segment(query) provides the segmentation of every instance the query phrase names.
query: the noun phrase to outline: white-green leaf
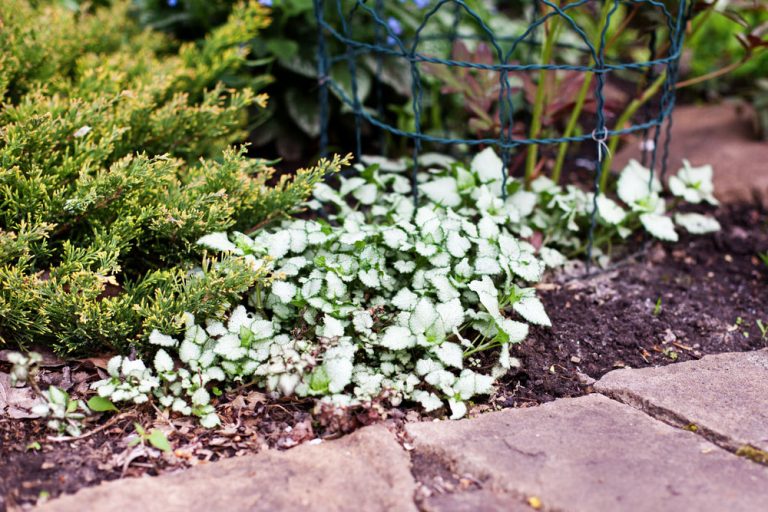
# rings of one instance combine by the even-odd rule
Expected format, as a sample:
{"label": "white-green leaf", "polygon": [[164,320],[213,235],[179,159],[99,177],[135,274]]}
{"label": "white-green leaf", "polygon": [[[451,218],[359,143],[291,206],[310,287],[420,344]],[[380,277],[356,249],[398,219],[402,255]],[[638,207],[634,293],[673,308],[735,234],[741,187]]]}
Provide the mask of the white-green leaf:
{"label": "white-green leaf", "polygon": [[235,334],[227,334],[218,339],[214,348],[214,352],[219,355],[228,360],[237,360],[242,358],[246,355],[247,350],[241,346],[241,342],[239,336]]}
{"label": "white-green leaf", "polygon": [[713,169],[711,165],[706,165],[698,167],[693,167],[688,160],[683,159],[683,168],[678,171],[677,175],[673,176],[669,179],[669,186],[670,190],[675,196],[683,198],[686,201],[693,204],[697,204],[704,201],[714,205],[720,204],[714,196],[713,173]]}
{"label": "white-green leaf", "polygon": [[191,403],[196,406],[202,406],[210,404],[210,396],[208,392],[207,392],[205,388],[201,387],[194,392],[191,397]]}
{"label": "white-green leaf", "polygon": [[364,334],[370,333],[370,331],[373,325],[373,319],[371,315],[368,311],[357,311],[353,316],[353,326],[356,332]]}
{"label": "white-green leaf", "polygon": [[471,247],[471,242],[456,231],[451,231],[448,235],[447,240],[446,247],[451,256],[458,258],[463,258]]}
{"label": "white-green leaf", "polygon": [[493,193],[498,196],[501,192],[501,186],[503,167],[503,162],[496,154],[493,149],[489,146],[474,157],[471,163],[471,170],[477,174],[482,183],[490,184],[490,188]]}
{"label": "white-green leaf", "polygon": [[435,410],[440,409],[443,405],[442,400],[434,393],[421,390],[418,390],[413,393],[413,400],[419,403],[423,408],[427,412],[431,412]]}
{"label": "white-green leaf", "polygon": [[512,305],[513,309],[527,321],[534,324],[546,326],[551,326],[551,322],[541,301],[536,297],[523,297]]}
{"label": "white-green leaf", "polygon": [[272,285],[272,293],[274,293],[282,303],[289,304],[292,300],[296,294],[297,290],[296,286],[290,282],[284,281],[274,281]]}
{"label": "white-green leaf", "polygon": [[424,194],[432,201],[442,206],[454,208],[460,205],[462,201],[458,191],[455,179],[448,177],[434,178],[428,182],[423,184],[419,187]]}
{"label": "white-green leaf", "polygon": [[355,190],[352,194],[360,203],[365,205],[369,205],[373,204],[376,200],[378,195],[378,187],[374,184],[367,184]]}
{"label": "white-green leaf", "polygon": [[209,413],[200,418],[200,424],[205,428],[211,429],[216,427],[220,425],[221,423],[219,416],[215,413]]}
{"label": "white-green leaf", "polygon": [[460,419],[466,415],[467,411],[467,406],[463,401],[459,401],[453,398],[449,398],[449,405],[452,413],[450,417],[453,420]]}
{"label": "white-green leaf", "polygon": [[340,337],[344,335],[344,326],[341,321],[337,319],[326,314],[323,319],[323,324],[320,330],[320,335],[329,338],[336,338]]}
{"label": "white-green leaf", "polygon": [[460,300],[458,298],[444,303],[440,303],[435,307],[442,321],[446,331],[450,332],[459,327],[464,321],[465,313]]}
{"label": "white-green leaf", "polygon": [[157,372],[162,373],[171,372],[174,368],[174,364],[172,359],[168,353],[164,350],[160,348],[155,355],[154,360],[154,367]]}
{"label": "white-green leaf", "polygon": [[374,269],[369,269],[367,270],[358,272],[358,278],[366,287],[375,289],[380,287],[380,282],[378,272]]}
{"label": "white-green leaf", "polygon": [[414,309],[418,300],[418,296],[407,288],[401,288],[393,298],[392,300],[392,304],[399,309],[406,311],[410,311]]}
{"label": "white-green leaf", "polygon": [[197,240],[197,244],[217,251],[226,252],[230,252],[236,254],[243,254],[242,250],[229,240],[227,233],[223,232],[216,232],[204,236]]}
{"label": "white-green leaf", "polygon": [[674,242],[678,241],[678,234],[676,233],[672,219],[666,216],[652,213],[648,213],[640,215],[640,221],[647,231],[653,236],[662,240]]}
{"label": "white-green leaf", "polygon": [[527,324],[504,318],[498,324],[498,328],[506,335],[508,343],[521,343],[527,336],[529,331],[529,327]]}
{"label": "white-green leaf", "polygon": [[615,202],[601,193],[597,198],[598,213],[601,219],[608,224],[613,225],[621,224],[626,216],[626,212]]}
{"label": "white-green leaf", "polygon": [[202,352],[201,347],[192,341],[188,340],[184,340],[181,344],[179,348],[179,358],[182,362],[187,363],[198,360]]}
{"label": "white-green leaf", "polygon": [[638,202],[656,194],[661,190],[661,185],[657,178],[651,178],[651,171],[643,166],[635,160],[631,160],[621,173],[618,181],[617,190],[619,196],[622,201],[633,208]]}
{"label": "white-green leaf", "polygon": [[470,290],[474,291],[479,297],[480,302],[492,317],[497,318],[501,317],[499,310],[498,295],[498,291],[496,287],[488,276],[483,276],[482,280],[477,280],[470,282],[468,286]]}
{"label": "white-green leaf", "polygon": [[467,400],[476,395],[489,394],[492,390],[494,381],[492,377],[480,374],[468,369],[464,369],[454,385],[454,388],[460,395],[463,400]]}
{"label": "white-green leaf", "polygon": [[256,320],[252,323],[250,328],[254,335],[255,339],[259,340],[268,338],[274,335],[274,326],[272,321],[264,320]]}
{"label": "white-green leaf", "polygon": [[409,319],[409,328],[413,334],[423,334],[437,320],[438,315],[434,305],[428,299],[420,299],[417,303]]}
{"label": "white-green leaf", "polygon": [[718,221],[712,217],[696,213],[686,213],[688,214],[677,213],[675,216],[675,223],[684,228],[691,234],[706,234],[719,231],[721,227]]}
{"label": "white-green leaf", "polygon": [[170,336],[162,334],[156,329],[151,331],[148,339],[149,343],[155,345],[163,347],[173,347],[177,345],[177,340]]}
{"label": "white-green leaf", "polygon": [[407,328],[400,326],[389,326],[384,332],[384,334],[380,341],[382,346],[391,350],[402,350],[411,347],[415,344],[415,339],[410,330]]}
{"label": "white-green leaf", "polygon": [[405,232],[400,229],[396,228],[389,228],[382,231],[382,233],[384,244],[393,249],[399,249],[405,244],[407,240],[407,236]]}
{"label": "white-green leaf", "polygon": [[120,373],[120,370],[122,362],[122,356],[114,356],[108,361],[107,366],[107,370],[108,374],[112,377],[118,377]]}
{"label": "white-green leaf", "polygon": [[447,366],[451,366],[459,369],[463,368],[463,351],[460,345],[450,342],[445,342],[435,348],[434,351],[440,361],[444,363]]}

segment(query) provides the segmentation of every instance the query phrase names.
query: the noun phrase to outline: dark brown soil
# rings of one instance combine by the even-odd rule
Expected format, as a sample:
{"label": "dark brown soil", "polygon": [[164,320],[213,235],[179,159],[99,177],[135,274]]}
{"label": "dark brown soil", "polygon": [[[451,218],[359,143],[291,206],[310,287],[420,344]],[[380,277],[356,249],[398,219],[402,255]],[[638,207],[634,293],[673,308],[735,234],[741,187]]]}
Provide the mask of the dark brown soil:
{"label": "dark brown soil", "polygon": [[[747,206],[720,209],[721,234],[684,239],[673,245],[651,245],[643,256],[619,262],[614,268],[585,277],[578,272],[541,286],[539,291],[555,327],[533,330],[528,340],[513,350],[522,368],[503,379],[498,392],[487,403],[478,403],[472,413],[495,408],[532,406],[561,397],[577,396],[590,392],[590,382],[615,368],[656,366],[698,358],[711,353],[753,350],[768,346],[768,333],[764,336],[757,324],[758,319],[768,325],[768,268],[758,259],[758,252],[768,252],[768,230],[766,213]],[[254,453],[266,448],[288,448],[317,437],[332,437],[383,418],[396,424],[420,418],[417,411],[385,410],[376,405],[344,415],[312,411],[311,402],[278,401],[265,394],[249,390],[235,390],[219,398],[223,427],[212,432],[201,428],[190,418],[167,418],[151,409],[127,411],[115,417],[102,417],[84,430],[96,434],[74,442],[52,442],[43,422],[36,420],[0,420],[0,510],[14,509],[106,480],[145,474],[157,474],[222,458]],[[135,423],[164,430],[174,450],[166,454],[147,446],[129,446]],[[452,479],[440,472],[426,475],[453,485]],[[68,374],[96,370],[73,365]],[[50,368],[48,379],[53,381],[62,368]],[[422,471],[431,461],[421,461]]]}
{"label": "dark brown soil", "polygon": [[768,216],[755,208],[737,207],[722,210],[719,215],[723,230],[712,236],[687,238],[674,245],[655,244],[640,257],[620,263],[617,268],[588,277],[565,279],[538,290],[553,323],[552,329],[537,328],[513,353],[522,363],[520,370],[506,379],[495,401],[505,407],[535,405],[558,398],[581,395],[588,391],[588,384],[613,369],[626,367],[641,368],[700,358],[705,354],[762,349],[768,346],[768,332],[761,332],[758,320],[768,329],[768,268],[757,255],[768,251]]}

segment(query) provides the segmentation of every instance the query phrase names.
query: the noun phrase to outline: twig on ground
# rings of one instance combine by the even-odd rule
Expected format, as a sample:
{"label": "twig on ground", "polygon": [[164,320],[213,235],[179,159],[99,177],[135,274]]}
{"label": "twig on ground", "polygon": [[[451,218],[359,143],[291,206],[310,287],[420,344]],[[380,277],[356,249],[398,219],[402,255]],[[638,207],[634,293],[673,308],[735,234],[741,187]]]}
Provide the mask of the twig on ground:
{"label": "twig on ground", "polygon": [[51,442],[68,442],[87,438],[115,424],[121,419],[138,416],[135,412],[125,412],[113,417],[104,424],[88,432],[78,436],[47,436],[47,440]]}

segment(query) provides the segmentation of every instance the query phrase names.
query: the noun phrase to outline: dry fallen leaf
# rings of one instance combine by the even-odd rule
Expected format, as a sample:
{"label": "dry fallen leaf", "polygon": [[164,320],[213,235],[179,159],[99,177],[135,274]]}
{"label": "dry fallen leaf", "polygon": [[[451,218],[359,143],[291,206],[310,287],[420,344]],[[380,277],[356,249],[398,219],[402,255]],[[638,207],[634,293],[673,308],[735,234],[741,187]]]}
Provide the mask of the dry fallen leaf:
{"label": "dry fallen leaf", "polygon": [[31,408],[43,402],[42,398],[36,397],[34,391],[28,387],[14,387],[10,385],[10,374],[0,372],[0,415],[6,417],[13,419],[24,419],[37,418],[40,416],[31,413]]}

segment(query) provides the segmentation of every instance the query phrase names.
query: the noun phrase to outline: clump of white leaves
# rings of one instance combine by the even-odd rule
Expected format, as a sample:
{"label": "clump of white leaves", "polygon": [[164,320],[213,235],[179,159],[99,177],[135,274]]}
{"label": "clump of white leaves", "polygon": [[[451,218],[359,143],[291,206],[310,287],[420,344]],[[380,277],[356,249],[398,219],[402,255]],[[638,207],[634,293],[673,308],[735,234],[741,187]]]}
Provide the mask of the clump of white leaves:
{"label": "clump of white leaves", "polygon": [[[110,362],[110,378],[94,385],[99,394],[112,400],[142,402],[152,393],[165,407],[199,416],[212,425],[215,417],[205,390],[209,381],[251,380],[283,395],[314,396],[342,407],[384,397],[394,405],[405,399],[417,402],[430,411],[449,405],[453,417],[464,416],[468,399],[491,392],[494,380],[518,363],[509,355],[509,346],[526,338],[529,323],[551,324],[529,283],[538,281],[545,267],[530,244],[513,235],[507,226],[522,219],[515,200],[499,201],[500,170],[482,165],[467,170],[445,159],[435,159],[441,167],[421,183],[422,201],[414,207],[409,180],[399,172],[384,172],[376,165],[361,170],[360,176],[342,180],[338,191],[321,184],[316,190],[315,199],[336,210],[327,220],[292,220],[255,236],[212,234],[200,241],[211,249],[238,254],[270,265],[276,278],[267,289],[255,289],[247,306],[238,306],[227,321],[198,324],[189,316],[183,341],[154,332],[149,340],[160,347],[151,372],[138,362],[117,358]],[[481,365],[468,365],[469,355],[494,348],[494,355]],[[170,352],[185,366],[175,371]]]}
{"label": "clump of white leaves", "polygon": [[[247,305],[238,306],[227,321],[199,323],[189,314],[183,340],[153,332],[149,341],[159,347],[151,369],[118,356],[109,362],[109,378],[94,385],[102,397],[140,403],[153,394],[162,405],[180,413],[197,415],[207,427],[219,423],[208,394],[212,382],[251,381],[283,395],[311,396],[342,407],[382,398],[395,405],[406,399],[419,403],[428,412],[448,406],[454,419],[463,416],[472,397],[491,393],[495,380],[519,363],[509,355],[510,345],[525,340],[530,324],[551,325],[533,287],[547,266],[562,265],[565,253],[577,251],[593,208],[594,196],[571,186],[564,189],[545,178],[535,180],[530,191],[511,178],[502,200],[502,162],[489,148],[477,155],[468,168],[441,155],[424,155],[422,164],[432,167],[419,178],[419,205],[414,205],[405,164],[379,159],[352,178],[340,178],[339,190],[318,184],[312,206],[329,213],[324,220],[290,220],[255,235],[212,233],[198,242],[210,249],[247,257],[258,271],[271,270],[275,279],[252,292]],[[659,182],[635,161],[620,176],[618,195],[627,208],[604,196],[597,198],[600,228],[624,238],[640,225],[661,239],[676,239],[673,220],[666,215]],[[689,201],[715,201],[705,172],[685,166],[672,192]],[[713,229],[714,219],[677,216],[676,223],[696,233]],[[543,232],[546,245],[538,250],[524,239]],[[492,355],[479,359],[474,355],[486,351]],[[178,369],[171,355],[182,362]]]}
{"label": "clump of white leaves", "polygon": [[42,417],[49,418],[47,424],[48,428],[63,433],[65,432],[72,436],[79,436],[81,433],[82,420],[91,412],[84,401],[71,398],[67,392],[55,386],[50,386],[48,389],[42,392],[42,398],[46,401],[31,408],[31,412],[36,415]]}
{"label": "clump of white leaves", "polygon": [[39,353],[31,352],[24,354],[17,352],[8,352],[7,357],[12,366],[10,373],[11,386],[17,386],[25,383],[30,385],[43,401],[33,406],[30,412],[39,417],[48,418],[47,427],[60,433],[67,433],[73,436],[80,436],[82,420],[91,412],[85,402],[73,398],[64,390],[55,386],[51,386],[43,392],[39,389],[35,381],[39,369],[39,365],[43,358]]}
{"label": "clump of white leaves", "polygon": [[[116,356],[109,360],[107,367],[109,378],[93,383],[92,388],[97,390],[99,396],[118,402],[130,401],[136,404],[147,402],[150,395],[154,396],[161,405],[181,414],[199,416],[202,425],[211,428],[219,424],[219,419],[210,403],[210,396],[207,387],[210,383],[224,381],[226,376],[222,368],[212,364],[217,357],[214,353],[207,334],[195,324],[193,316],[186,315],[186,335],[181,342],[154,331],[150,337],[150,342],[163,347],[156,352],[151,369],[147,368],[141,360],[131,360],[126,357]],[[175,351],[179,359],[186,367],[177,368],[166,348]]]}
{"label": "clump of white leaves", "polygon": [[[660,182],[645,168],[633,160],[621,174],[618,184],[618,194],[621,200],[628,205],[633,214],[638,215],[642,226],[654,237],[667,241],[678,241],[678,235],[675,224],[694,234],[703,234],[720,230],[719,223],[713,218],[694,213],[683,214],[678,212],[672,220],[667,214],[666,202],[659,195],[662,188]],[[705,202],[715,205],[718,203],[713,194],[712,173],[711,165],[695,168],[691,167],[688,161],[684,160],[684,167],[669,180],[669,188],[673,195],[690,204]]]}

